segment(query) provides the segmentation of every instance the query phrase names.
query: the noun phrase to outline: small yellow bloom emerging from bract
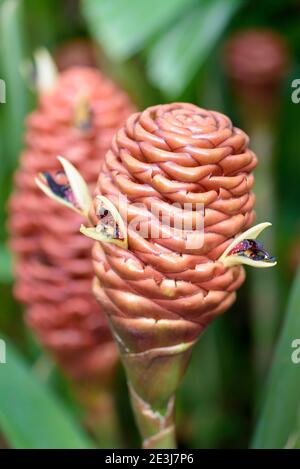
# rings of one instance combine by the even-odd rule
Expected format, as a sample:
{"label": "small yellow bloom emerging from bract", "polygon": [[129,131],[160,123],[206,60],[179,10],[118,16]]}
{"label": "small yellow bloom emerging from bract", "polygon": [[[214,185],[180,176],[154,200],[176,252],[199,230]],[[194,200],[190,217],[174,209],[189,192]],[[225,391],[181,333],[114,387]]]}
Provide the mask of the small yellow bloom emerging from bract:
{"label": "small yellow bloom emerging from bract", "polygon": [[113,204],[105,197],[97,195],[97,199],[99,202],[97,215],[99,219],[99,224],[95,227],[86,227],[81,224],[80,231],[81,233],[97,241],[112,243],[127,250],[128,245],[127,236],[127,231],[123,219]]}
{"label": "small yellow bloom emerging from bract", "polygon": [[241,264],[249,265],[253,267],[266,268],[275,266],[277,263],[275,259],[269,255],[267,251],[265,251],[262,244],[254,241],[264,229],[272,225],[269,221],[264,223],[261,223],[249,229],[235,238],[222,255],[219,260],[223,263],[225,267],[230,267]]}
{"label": "small yellow bloom emerging from bract", "polygon": [[76,168],[67,160],[59,155],[58,159],[62,165],[64,170],[63,174],[68,182],[62,183],[57,182],[53,176],[49,173],[40,173],[35,180],[37,185],[45,194],[51,198],[75,211],[83,216],[87,217],[92,200],[87,184]]}

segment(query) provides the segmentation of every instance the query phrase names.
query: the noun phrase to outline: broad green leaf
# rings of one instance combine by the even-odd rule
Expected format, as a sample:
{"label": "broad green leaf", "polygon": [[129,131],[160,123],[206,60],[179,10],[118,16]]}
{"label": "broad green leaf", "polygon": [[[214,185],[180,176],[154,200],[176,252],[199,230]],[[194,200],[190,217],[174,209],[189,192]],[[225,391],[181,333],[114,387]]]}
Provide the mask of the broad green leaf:
{"label": "broad green leaf", "polygon": [[179,19],[169,31],[155,43],[150,53],[148,63],[148,73],[151,80],[157,87],[165,93],[168,98],[174,98],[182,93],[210,53],[240,4],[240,0],[201,0],[198,5],[188,11],[183,17]]}
{"label": "broad green leaf", "polygon": [[6,363],[0,363],[0,428],[11,446],[18,449],[78,449],[88,449],[93,447],[92,443],[58,399],[48,388],[38,381],[31,369],[9,343],[6,340]]}
{"label": "broad green leaf", "polygon": [[1,105],[3,108],[3,121],[5,136],[5,153],[6,163],[9,168],[14,168],[17,160],[21,145],[23,129],[23,124],[24,118],[28,110],[28,92],[20,72],[21,64],[25,57],[24,47],[25,41],[25,37],[23,29],[24,23],[22,4],[19,0],[5,0],[0,7],[0,62],[1,78],[6,82],[6,103]]}
{"label": "broad green leaf", "polygon": [[[300,269],[294,282],[291,292],[286,313],[285,322],[279,339],[266,389],[265,399],[254,437],[252,448],[281,448],[285,447],[290,436],[296,431],[300,405],[300,364],[294,363],[291,356],[293,356],[297,359],[300,355],[297,351],[300,347]],[[298,346],[294,341],[299,338]]]}
{"label": "broad green leaf", "polygon": [[26,16],[27,24],[29,27],[28,31],[30,31],[30,43],[33,51],[40,47],[51,49],[56,46],[58,41],[63,37],[68,37],[74,34],[74,28],[76,30],[75,8],[73,6],[74,15],[71,20],[67,21],[66,20],[70,13],[67,3],[60,0],[22,0],[24,5],[24,9]]}
{"label": "broad green leaf", "polygon": [[12,262],[11,255],[9,251],[6,247],[5,245],[0,245],[0,283],[9,283],[11,282],[13,278],[12,271]]}
{"label": "broad green leaf", "polygon": [[101,44],[104,48],[108,56],[118,60],[127,58],[143,48],[146,42],[182,13],[195,0],[86,0],[82,0],[82,5],[83,13],[86,18],[91,31],[94,36]]}

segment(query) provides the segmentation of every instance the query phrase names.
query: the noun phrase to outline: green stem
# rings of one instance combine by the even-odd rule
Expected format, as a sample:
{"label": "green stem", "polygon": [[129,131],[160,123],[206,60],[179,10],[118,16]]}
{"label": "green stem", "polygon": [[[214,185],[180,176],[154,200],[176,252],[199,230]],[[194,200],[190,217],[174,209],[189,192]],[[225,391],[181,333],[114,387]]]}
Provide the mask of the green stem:
{"label": "green stem", "polygon": [[112,332],[119,349],[121,358],[125,369],[135,416],[143,441],[143,448],[176,448],[175,437],[174,408],[175,394],[186,370],[195,341],[181,341],[182,337],[180,325],[181,321],[165,320],[157,321],[153,319],[143,318],[115,318],[111,316],[110,321]]}
{"label": "green stem", "polygon": [[98,444],[99,448],[108,449],[119,448],[123,447],[120,428],[115,406],[114,398],[110,389],[96,387],[91,389],[85,389],[77,390],[77,395],[84,410],[84,423],[88,431],[91,433]]}
{"label": "green stem", "polygon": [[130,384],[129,385],[131,400],[137,424],[139,428],[143,441],[143,449],[176,449],[177,447],[176,443],[174,414],[175,416],[174,408],[175,400],[174,396],[170,398],[165,409],[155,410],[141,398],[137,394]]}
{"label": "green stem", "polygon": [[142,437],[144,448],[152,448],[167,449],[176,448],[175,435],[175,423],[174,415],[175,393],[187,367],[194,342],[186,343],[182,343],[172,346],[150,349],[144,352],[136,353],[129,353],[125,351],[123,345],[118,342],[121,353],[122,360],[125,367],[132,404],[137,424]]}

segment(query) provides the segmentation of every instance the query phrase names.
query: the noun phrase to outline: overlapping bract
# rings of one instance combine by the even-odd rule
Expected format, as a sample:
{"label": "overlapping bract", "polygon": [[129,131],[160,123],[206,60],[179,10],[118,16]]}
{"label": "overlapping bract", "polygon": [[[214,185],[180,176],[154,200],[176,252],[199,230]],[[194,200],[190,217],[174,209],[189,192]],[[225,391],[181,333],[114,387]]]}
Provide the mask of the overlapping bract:
{"label": "overlapping bract", "polygon": [[107,323],[91,292],[91,284],[93,273],[90,257],[91,241],[78,233],[82,217],[42,195],[34,180],[38,173],[48,172],[54,175],[62,169],[56,155],[62,154],[78,167],[92,189],[99,173],[102,158],[109,147],[113,134],[132,111],[127,95],[94,69],[77,67],[62,73],[52,91],[40,97],[38,108],[28,117],[25,141],[26,147],[22,155],[20,167],[15,176],[15,190],[10,202],[10,218],[11,246],[16,255],[16,277],[15,296],[27,306],[27,321],[43,345],[47,347],[67,374],[77,380],[105,381],[111,373],[117,360],[117,356]]}
{"label": "overlapping bract", "polygon": [[[253,180],[252,172],[257,162],[255,155],[248,147],[248,136],[242,131],[234,127],[228,117],[216,112],[208,111],[191,104],[176,103],[168,105],[160,105],[132,115],[117,133],[107,154],[99,177],[96,193],[109,198],[128,222],[128,250],[106,243],[96,243],[93,250],[94,267],[99,281],[95,283],[95,291],[99,301],[108,313],[119,344],[130,361],[130,354],[142,355],[151,351],[186,343],[192,343],[203,329],[213,318],[227,309],[234,302],[236,290],[244,280],[244,269],[238,265],[227,269],[218,260],[235,236],[246,230],[254,221],[254,196],[251,191]],[[203,246],[197,249],[187,248],[184,232],[171,228],[171,236],[152,239],[150,235],[144,237],[130,227],[130,223],[136,216],[140,216],[140,225],[157,226],[160,234],[165,230],[160,218],[153,216],[153,205],[159,207],[162,213],[171,213],[171,220],[177,210],[172,207],[175,201],[181,208],[186,203],[203,203],[205,208]],[[93,224],[98,225],[98,200],[96,196],[90,214]],[[128,206],[120,202],[120,195],[128,197]]]}

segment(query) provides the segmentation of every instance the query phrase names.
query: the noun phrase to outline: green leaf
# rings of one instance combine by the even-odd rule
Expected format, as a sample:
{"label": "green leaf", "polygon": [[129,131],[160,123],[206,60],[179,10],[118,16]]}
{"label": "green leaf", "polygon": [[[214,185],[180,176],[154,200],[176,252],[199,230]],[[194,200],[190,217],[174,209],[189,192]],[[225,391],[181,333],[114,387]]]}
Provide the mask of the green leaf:
{"label": "green leaf", "polygon": [[191,9],[179,20],[174,25],[164,36],[157,41],[150,52],[148,63],[148,73],[151,81],[170,98],[174,98],[182,93],[210,53],[213,48],[240,4],[240,0],[201,0],[197,6]]}
{"label": "green leaf", "polygon": [[33,372],[9,343],[6,340],[6,363],[0,363],[0,428],[11,446],[18,449],[44,449],[48,448],[55,449],[74,449],[78,448],[85,449],[93,448],[92,444],[73,418],[58,399],[48,388],[38,381]]}
{"label": "green leaf", "polygon": [[23,29],[24,21],[22,8],[22,4],[17,0],[5,0],[0,7],[0,62],[1,78],[6,82],[6,103],[2,105],[4,131],[5,135],[5,157],[8,159],[6,163],[9,168],[14,168],[16,164],[21,146],[23,130],[23,124],[24,118],[28,110],[28,91],[22,78],[20,72],[21,64],[25,57],[24,45],[25,43],[25,37]]}
{"label": "green leaf", "polygon": [[77,33],[76,26],[77,16],[76,7],[73,9],[74,13],[71,20],[67,21],[67,18],[70,13],[69,9],[65,2],[61,2],[61,0],[23,0],[26,17],[26,26],[30,32],[30,44],[33,51],[41,47],[45,47],[49,50],[57,46],[57,43],[61,40]]}
{"label": "green leaf", "polygon": [[300,339],[300,269],[294,282],[289,299],[284,326],[282,330],[276,350],[273,363],[267,385],[265,399],[261,414],[254,437],[252,447],[255,448],[284,448],[289,438],[295,431],[297,427],[300,404],[300,364],[293,363],[292,358],[293,351],[295,354],[297,349],[292,346],[294,339]]}
{"label": "green leaf", "polygon": [[8,249],[4,245],[0,245],[0,283],[9,283],[11,282],[13,278],[12,271],[12,262],[11,255]]}
{"label": "green leaf", "polygon": [[194,0],[86,0],[82,0],[82,10],[93,35],[101,44],[110,58],[119,60],[127,58],[143,48],[146,42],[164,27],[169,24],[187,8],[189,4],[194,3]]}

